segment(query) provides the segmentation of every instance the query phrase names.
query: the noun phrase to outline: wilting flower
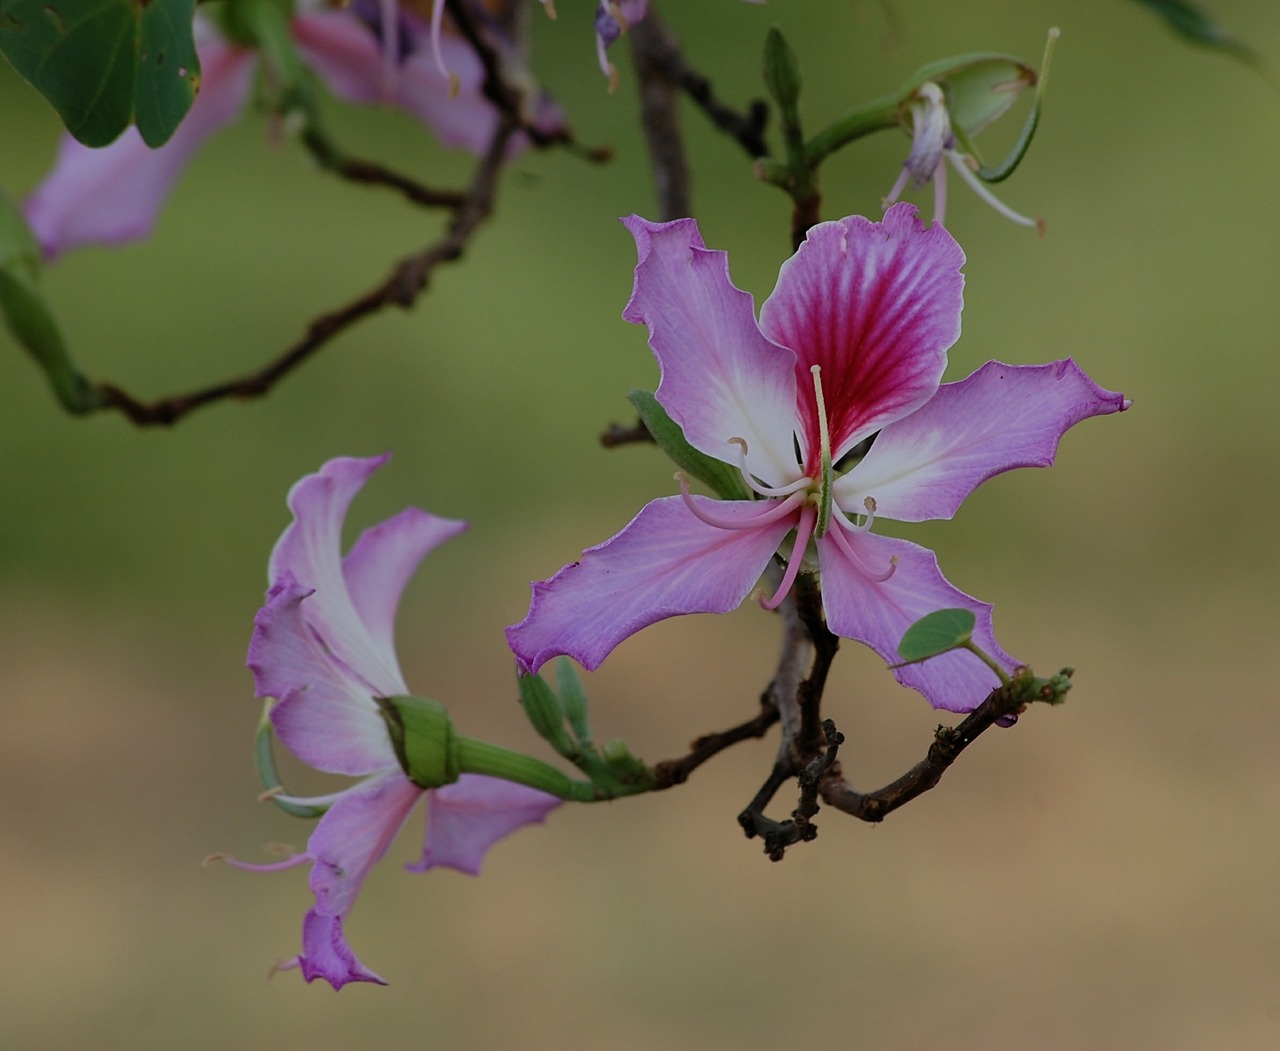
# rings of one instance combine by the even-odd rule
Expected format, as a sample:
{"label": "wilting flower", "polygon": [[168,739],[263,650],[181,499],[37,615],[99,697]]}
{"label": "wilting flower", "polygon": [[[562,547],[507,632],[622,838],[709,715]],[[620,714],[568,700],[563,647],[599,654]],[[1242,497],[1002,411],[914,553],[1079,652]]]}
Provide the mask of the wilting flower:
{"label": "wilting flower", "polygon": [[[602,71],[609,80],[610,90],[616,89],[619,74],[608,58],[607,50],[629,27],[641,21],[647,14],[649,0],[599,0],[595,21],[597,56]],[[556,18],[555,0],[541,0],[550,18]],[[444,0],[437,0],[441,5]]]}
{"label": "wilting flower", "polygon": [[885,200],[886,206],[896,202],[908,185],[916,189],[932,181],[935,193],[934,219],[941,224],[945,221],[947,193],[947,162],[951,165],[980,198],[1003,216],[1017,223],[1043,231],[1043,221],[1018,214],[998,199],[975,174],[976,160],[958,148],[944,93],[937,84],[928,81],[919,88],[909,107],[913,142],[902,171]]}
{"label": "wilting flower", "polygon": [[[650,623],[683,613],[731,611],[747,596],[790,533],[785,574],[765,607],[776,608],[806,565],[820,570],[827,623],[834,633],[863,642],[890,662],[908,625],[939,608],[966,607],[978,618],[973,640],[1008,670],[1016,663],[993,638],[991,607],[954,588],[941,574],[931,550],[870,531],[877,516],[912,522],[950,516],[981,481],[1013,467],[1049,465],[1063,431],[1082,419],[1127,408],[1124,397],[1097,387],[1070,359],[1036,367],[990,362],[961,382],[940,385],[949,349],[960,333],[963,253],[940,224],[926,229],[911,206],[899,204],[878,224],[857,216],[817,225],[786,264],[756,323],[751,296],[730,284],[726,253],[706,249],[693,219],[656,225],[633,215],[627,222],[640,256],[625,319],[646,324],[663,378],[655,396],[695,450],[739,468],[754,499],[720,501],[684,492],[651,502],[619,533],[533,588],[529,615],[506,633],[520,664],[529,673],[559,653],[594,669],[619,642]],[[954,652],[894,671],[899,681],[918,690],[937,708],[971,710],[998,683],[994,672],[970,652]],[[843,474],[834,469],[872,435],[871,451]]]}
{"label": "wilting flower", "polygon": [[491,777],[466,774],[450,785],[425,791],[403,773],[376,698],[408,695],[394,649],[394,620],[401,593],[420,561],[440,544],[464,530],[466,525],[411,508],[364,532],[344,558],[340,552],[341,529],[349,503],[385,458],[336,459],[292,487],[288,501],[294,517],[272,552],[267,603],[257,615],[248,657],[258,696],[278,698],[269,715],[277,736],[298,758],[323,771],[362,778],[346,790],[316,799],[285,798],[293,804],[327,806],[303,853],[276,864],[252,865],[226,858],[240,868],[271,872],[309,863],[315,903],[303,919],[302,952],[281,968],[300,968],[307,981],[322,977],[337,989],[351,981],[384,982],[357,959],[344,938],[343,923],[369,870],[382,858],[418,801],[426,796],[427,826],[423,857],[407,867],[414,872],[444,865],[477,875],[487,848],[523,825],[540,822],[560,801],[546,793]]}
{"label": "wilting flower", "polygon": [[[24,205],[25,215],[47,258],[86,244],[116,245],[148,236],[164,199],[192,156],[210,135],[235,120],[246,105],[258,63],[258,52],[224,38],[205,18],[196,18],[195,39],[201,66],[201,86],[191,109],[168,142],[158,149],[149,149],[133,126],[108,147],[92,150],[65,136],[53,169]],[[479,153],[487,148],[497,123],[497,112],[481,91],[485,73],[478,57],[464,41],[449,34],[437,43],[455,80],[452,98],[450,77],[441,73],[427,48],[427,28],[405,12],[390,21],[384,33],[376,4],[358,1],[346,10],[298,11],[289,25],[297,51],[337,97],[357,104],[386,103],[417,117],[443,144]],[[543,99],[535,120],[549,131],[560,125],[561,116]],[[398,62],[389,77],[384,44],[394,40]]]}

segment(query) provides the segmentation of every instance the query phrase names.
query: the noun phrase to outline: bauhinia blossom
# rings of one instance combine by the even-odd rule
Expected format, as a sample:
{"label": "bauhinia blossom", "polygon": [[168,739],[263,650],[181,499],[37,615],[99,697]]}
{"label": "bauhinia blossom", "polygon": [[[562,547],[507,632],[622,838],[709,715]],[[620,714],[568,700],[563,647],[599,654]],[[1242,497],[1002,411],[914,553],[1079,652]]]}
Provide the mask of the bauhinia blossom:
{"label": "bauhinia blossom", "polygon": [[[65,135],[53,169],[27,200],[23,211],[48,260],[68,250],[90,244],[117,245],[149,236],[163,201],[192,156],[212,134],[236,120],[247,103],[258,62],[258,51],[228,40],[205,18],[196,18],[195,39],[201,66],[200,90],[190,110],[169,141],[155,151],[146,146],[134,126],[106,148],[90,149]],[[435,42],[453,76],[441,73],[427,48],[427,28],[403,12],[382,30],[378,6],[358,0],[347,10],[297,11],[289,25],[296,50],[336,97],[356,104],[386,104],[403,110],[421,121],[443,144],[482,154],[491,140],[499,115],[481,91],[485,72],[475,52],[462,40],[450,34]],[[537,124],[549,132],[563,125],[557,109],[544,100],[537,106]],[[388,74],[386,42],[395,42],[398,65]]]}
{"label": "bauhinia blossom", "polygon": [[[816,225],[782,271],[756,322],[751,296],[730,284],[726,253],[706,249],[693,219],[655,224],[634,216],[625,221],[639,249],[633,292],[623,317],[645,325],[663,376],[655,397],[697,451],[739,468],[753,499],[720,501],[688,492],[652,501],[619,533],[533,588],[529,614],[506,633],[521,666],[530,673],[559,653],[595,669],[618,643],[648,624],[683,613],[731,611],[751,592],[776,554],[786,561],[785,573],[764,606],[777,607],[804,568],[818,569],[827,624],[836,634],[863,642],[891,664],[906,628],[939,608],[969,608],[977,618],[974,641],[1008,671],[1017,664],[995,641],[990,606],[956,589],[941,574],[931,550],[872,531],[876,518],[915,522],[952,516],[968,494],[987,478],[1015,467],[1049,465],[1064,431],[1082,419],[1128,408],[1122,395],[1099,388],[1070,359],[1034,367],[990,362],[960,382],[941,384],[948,350],[960,334],[963,252],[941,225],[926,228],[910,205],[898,204],[878,224],[857,216]],[[939,708],[970,711],[999,683],[996,674],[972,653],[958,650],[893,673]],[[842,460],[873,435],[871,449],[843,474]]]}
{"label": "bauhinia blossom", "polygon": [[408,695],[394,649],[394,620],[401,593],[421,560],[440,544],[462,532],[467,525],[411,508],[364,532],[344,558],[340,551],[342,524],[351,500],[387,457],[368,459],[336,459],[292,487],[288,501],[294,517],[272,552],[267,603],[257,615],[248,658],[259,697],[278,698],[269,713],[276,736],[299,758],[322,771],[362,778],[341,792],[317,799],[286,798],[293,804],[327,806],[303,853],[274,864],[253,865],[226,858],[231,864],[255,871],[276,871],[310,863],[314,902],[303,922],[302,951],[280,969],[299,968],[308,982],[321,977],[337,989],[350,981],[384,982],[357,959],[344,937],[343,924],[371,867],[382,858],[418,802],[426,796],[427,824],[423,854],[410,871],[446,866],[477,875],[488,847],[524,825],[541,822],[560,800],[534,789],[483,775],[463,774],[458,781],[426,792],[403,773],[376,698]]}

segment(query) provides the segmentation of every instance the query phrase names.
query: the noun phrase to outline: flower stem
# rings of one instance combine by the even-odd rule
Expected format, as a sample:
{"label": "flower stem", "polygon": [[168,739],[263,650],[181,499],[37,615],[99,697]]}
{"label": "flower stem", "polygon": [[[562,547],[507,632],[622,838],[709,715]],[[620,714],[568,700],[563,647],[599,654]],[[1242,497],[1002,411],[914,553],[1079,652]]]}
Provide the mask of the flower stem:
{"label": "flower stem", "polygon": [[558,769],[538,759],[469,737],[456,735],[453,742],[460,772],[489,775],[538,789],[562,799],[577,802],[595,802],[648,791],[652,787],[650,783],[597,783],[572,779]]}

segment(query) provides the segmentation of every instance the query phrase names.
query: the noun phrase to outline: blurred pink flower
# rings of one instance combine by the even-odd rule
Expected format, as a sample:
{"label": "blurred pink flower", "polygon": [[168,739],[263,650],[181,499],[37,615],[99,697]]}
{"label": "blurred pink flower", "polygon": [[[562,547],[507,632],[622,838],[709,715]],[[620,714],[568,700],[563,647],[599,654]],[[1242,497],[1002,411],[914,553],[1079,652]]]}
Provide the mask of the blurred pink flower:
{"label": "blurred pink flower", "polygon": [[[634,216],[625,221],[639,248],[633,293],[623,317],[647,325],[663,378],[655,396],[695,450],[738,467],[754,499],[721,501],[688,493],[652,501],[620,533],[533,587],[529,614],[506,634],[522,668],[531,673],[559,653],[595,669],[619,642],[651,623],[683,613],[731,611],[746,597],[789,535],[785,575],[765,607],[777,607],[804,566],[820,569],[826,618],[832,632],[865,643],[890,663],[906,629],[919,618],[941,608],[964,607],[976,614],[975,642],[1008,670],[1017,663],[995,642],[990,607],[955,588],[941,575],[933,552],[907,541],[870,532],[877,516],[911,522],[951,517],[968,494],[987,478],[1014,467],[1049,465],[1063,431],[1083,419],[1128,408],[1122,395],[1098,388],[1070,359],[1036,367],[990,362],[961,382],[941,384],[949,348],[960,335],[963,252],[942,226],[924,227],[912,206],[899,204],[878,224],[857,216],[816,225],[782,271],[757,323],[751,297],[730,284],[726,253],[706,249],[693,219],[655,224]],[[996,674],[973,654],[963,650],[898,669],[894,675],[939,708],[970,711],[999,683]],[[832,467],[873,434],[871,449],[853,468],[838,474]]]}
{"label": "blurred pink flower", "polygon": [[[117,245],[148,236],[166,196],[195,152],[213,133],[237,119],[246,104],[258,62],[258,52],[224,38],[207,19],[196,18],[196,45],[202,68],[200,89],[189,113],[166,144],[155,151],[146,146],[134,126],[105,148],[91,150],[65,135],[53,169],[27,200],[23,209],[47,259],[88,244]],[[478,57],[463,40],[448,34],[437,43],[457,84],[452,98],[450,76],[442,73],[426,48],[427,27],[403,12],[385,34],[380,27],[380,12],[371,5],[358,3],[344,10],[300,11],[290,24],[298,52],[337,98],[357,104],[384,104],[402,109],[423,123],[443,144],[481,154],[487,147],[497,123],[497,112],[481,91],[485,73]],[[537,100],[535,120],[549,132],[563,125],[559,111],[544,99]],[[386,42],[395,43],[395,53],[384,54]]]}
{"label": "blurred pink flower", "polygon": [[408,695],[394,649],[394,616],[404,587],[424,556],[467,526],[411,508],[364,532],[344,558],[339,551],[346,509],[368,478],[387,458],[366,459],[337,458],[295,484],[288,497],[294,517],[270,556],[268,601],[256,617],[248,660],[259,696],[278,698],[269,715],[277,737],[299,758],[320,770],[363,779],[345,790],[320,798],[285,797],[292,803],[327,807],[302,853],[279,863],[255,865],[227,858],[228,863],[253,871],[277,871],[309,863],[315,903],[303,919],[302,952],[280,968],[299,968],[308,982],[321,977],[336,989],[351,981],[385,982],[358,960],[346,941],[342,926],[371,867],[383,857],[417,802],[426,796],[427,822],[423,855],[407,868],[417,872],[441,865],[478,875],[486,851],[501,838],[528,824],[540,822],[561,801],[543,792],[487,776],[464,774],[452,784],[424,791],[403,773],[376,698]]}

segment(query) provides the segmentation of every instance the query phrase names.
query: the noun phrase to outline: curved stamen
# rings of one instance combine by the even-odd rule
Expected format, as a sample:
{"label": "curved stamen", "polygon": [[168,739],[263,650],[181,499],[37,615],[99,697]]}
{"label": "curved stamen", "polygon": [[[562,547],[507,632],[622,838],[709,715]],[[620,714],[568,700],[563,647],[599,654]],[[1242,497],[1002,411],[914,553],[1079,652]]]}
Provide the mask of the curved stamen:
{"label": "curved stamen", "polygon": [[379,6],[380,29],[382,37],[382,90],[385,100],[390,101],[396,93],[399,68],[400,46],[400,29],[398,7],[398,0],[380,0]]}
{"label": "curved stamen", "polygon": [[876,502],[872,497],[868,496],[863,501],[866,512],[863,523],[856,522],[851,513],[845,511],[837,504],[834,509],[833,513],[839,516],[840,520],[847,529],[856,533],[862,533],[870,531],[875,518]]}
{"label": "curved stamen", "polygon": [[241,861],[230,855],[222,854],[213,855],[205,859],[206,863],[217,861],[223,862],[239,869],[252,872],[274,872],[287,870],[310,862],[314,860],[306,853],[299,853],[278,862],[270,863],[252,863]]}
{"label": "curved stamen", "polygon": [[898,555],[891,556],[888,568],[882,573],[873,572],[858,552],[848,536],[840,529],[831,530],[828,534],[858,571],[868,580],[879,583],[883,583],[892,577],[896,570],[898,562]]}
{"label": "curved stamen", "polygon": [[444,62],[441,46],[442,25],[445,5],[445,0],[436,0],[433,6],[430,27],[431,46],[435,64],[439,72],[449,81],[449,99],[457,98],[460,86],[460,80],[457,74],[449,70]]}
{"label": "curved stamen", "polygon": [[[946,154],[947,159],[966,182],[981,199],[1003,216],[1019,224],[1035,228],[1043,237],[1042,220],[1030,218],[1014,211],[998,199],[976,175],[970,167],[965,156],[954,150],[949,150]],[[940,164],[939,173],[944,170]]]}
{"label": "curved stamen", "polygon": [[695,517],[708,524],[722,529],[735,530],[752,529],[775,522],[790,514],[805,501],[805,494],[801,492],[793,494],[782,500],[769,502],[761,513],[741,520],[722,518],[697,505],[694,501],[689,489],[689,478],[682,472],[677,472],[675,477],[681,484],[681,495],[686,506]]}
{"label": "curved stamen", "polygon": [[800,519],[796,528],[796,537],[783,579],[774,595],[766,600],[761,600],[760,604],[764,609],[773,610],[783,601],[793,585],[802,563],[804,554],[809,541],[813,534],[818,512],[809,504],[805,504],[800,513]]}
{"label": "curved stamen", "polygon": [[802,477],[793,482],[781,487],[768,487],[757,481],[747,468],[746,459],[749,450],[747,441],[739,436],[728,439],[729,444],[737,445],[740,451],[737,465],[744,482],[750,490],[761,496],[772,498],[777,497],[784,497],[807,488],[813,481],[807,477]]}

